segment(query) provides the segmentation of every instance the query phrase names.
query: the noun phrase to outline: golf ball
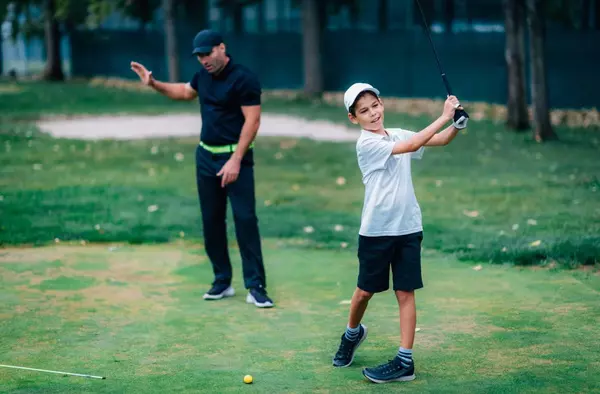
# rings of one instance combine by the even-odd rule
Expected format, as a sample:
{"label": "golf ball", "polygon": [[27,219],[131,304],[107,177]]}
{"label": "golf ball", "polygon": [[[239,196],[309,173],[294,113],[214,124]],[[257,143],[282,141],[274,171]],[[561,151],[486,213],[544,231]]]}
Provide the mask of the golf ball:
{"label": "golf ball", "polygon": [[245,375],[244,378],[244,383],[249,384],[253,382],[253,379],[251,375]]}

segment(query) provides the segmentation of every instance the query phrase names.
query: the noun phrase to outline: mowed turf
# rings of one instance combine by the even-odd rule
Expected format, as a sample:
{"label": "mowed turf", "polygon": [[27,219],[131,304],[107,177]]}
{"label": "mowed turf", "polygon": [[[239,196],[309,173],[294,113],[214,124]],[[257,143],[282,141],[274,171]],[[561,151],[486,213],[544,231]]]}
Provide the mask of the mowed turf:
{"label": "mowed turf", "polygon": [[[258,137],[256,170],[258,211],[265,248],[268,288],[278,307],[263,311],[246,304],[231,218],[228,223],[238,296],[215,303],[201,300],[213,276],[201,245],[200,216],[194,181],[194,151],[198,138],[119,142],[52,139],[21,120],[56,113],[160,112],[194,110],[193,105],[172,103],[155,96],[75,84],[0,84],[0,108],[5,116],[0,131],[0,363],[106,376],[103,381],[0,368],[1,392],[107,392],[258,392],[265,393],[385,392],[586,393],[600,390],[600,338],[600,278],[596,262],[600,253],[600,223],[598,133],[592,130],[559,130],[561,143],[538,145],[489,122],[472,122],[469,131],[446,148],[428,149],[423,161],[414,161],[413,174],[425,226],[423,262],[425,288],[417,293],[419,314],[415,348],[417,381],[383,386],[367,383],[359,371],[394,356],[399,344],[398,310],[391,291],[372,299],[365,321],[371,332],[350,369],[333,369],[330,362],[346,323],[349,300],[356,283],[356,235],[364,196],[353,144]],[[274,101],[264,104],[267,111],[346,122],[341,109],[319,103]],[[428,119],[389,113],[386,125],[416,129],[428,123]],[[513,263],[546,265],[543,269],[514,267]],[[253,385],[242,384],[246,373],[255,376]],[[557,268],[587,264],[570,272]]]}
{"label": "mowed turf", "polygon": [[[425,287],[417,293],[419,319],[415,348],[417,375],[415,382],[376,386],[362,378],[361,368],[383,362],[394,355],[399,345],[398,311],[391,291],[373,297],[365,318],[370,334],[350,368],[334,369],[330,363],[346,321],[349,300],[354,289],[357,266],[354,251],[321,251],[292,248],[272,239],[264,242],[269,287],[278,307],[263,311],[245,303],[238,251],[233,249],[236,297],[210,303],[200,298],[212,279],[211,269],[200,246],[183,242],[158,246],[135,246],[120,244],[73,246],[60,245],[33,249],[7,248],[0,252],[1,301],[0,305],[1,363],[38,368],[106,376],[107,380],[92,380],[37,372],[1,369],[2,392],[87,392],[106,393],[129,392],[232,392],[284,392],[288,393],[383,392],[590,393],[600,388],[600,340],[597,334],[600,312],[600,277],[597,272],[519,269],[507,266],[486,266],[479,271],[429,250],[423,252]],[[255,377],[251,387],[241,382],[246,373]]]}
{"label": "mowed turf", "polygon": [[[142,243],[201,238],[200,214],[195,183],[194,156],[198,138],[97,142],[51,138],[38,132],[30,123],[14,122],[16,118],[64,112],[71,114],[151,111],[157,113],[187,109],[197,111],[197,103],[176,103],[152,94],[89,86],[83,83],[63,84],[24,84],[0,84],[2,108],[8,120],[0,123],[0,244],[45,244],[55,240],[116,241]],[[562,140],[555,143],[535,144],[529,136],[509,132],[502,125],[472,120],[466,134],[462,133],[448,147],[428,148],[422,160],[413,162],[413,180],[422,211],[425,230],[424,245],[462,258],[486,262],[528,264],[558,264],[566,267],[597,264],[600,254],[600,135],[598,130],[556,130]],[[356,161],[355,144],[265,137],[258,135],[256,151],[257,204],[262,236],[304,243],[308,247],[333,248],[355,248],[364,191]],[[270,99],[265,102],[265,111],[322,119],[348,124],[343,109],[328,104]],[[431,119],[387,112],[386,126],[420,130]],[[229,235],[234,236],[230,215]]]}

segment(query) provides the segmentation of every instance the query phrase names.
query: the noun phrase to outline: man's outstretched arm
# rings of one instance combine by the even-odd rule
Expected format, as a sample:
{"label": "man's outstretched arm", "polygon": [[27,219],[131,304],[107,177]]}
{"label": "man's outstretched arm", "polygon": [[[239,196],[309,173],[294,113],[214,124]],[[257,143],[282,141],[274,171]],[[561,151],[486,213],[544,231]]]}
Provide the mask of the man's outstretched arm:
{"label": "man's outstretched arm", "polygon": [[197,92],[193,89],[189,83],[171,83],[161,82],[152,78],[149,86],[158,92],[173,100],[194,100],[197,96]]}
{"label": "man's outstretched arm", "polygon": [[151,87],[158,92],[174,100],[194,100],[197,96],[197,92],[191,87],[190,83],[169,83],[157,81],[152,75],[152,72],[147,70],[144,66],[136,62],[131,62],[131,68],[140,78],[143,84]]}

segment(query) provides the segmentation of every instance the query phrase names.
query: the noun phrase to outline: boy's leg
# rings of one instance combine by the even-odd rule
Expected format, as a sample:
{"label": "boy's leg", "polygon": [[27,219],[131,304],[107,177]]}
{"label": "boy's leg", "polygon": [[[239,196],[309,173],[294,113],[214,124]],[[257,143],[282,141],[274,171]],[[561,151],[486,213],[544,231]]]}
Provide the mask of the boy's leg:
{"label": "boy's leg", "polygon": [[359,262],[359,274],[357,282],[357,287],[353,295],[351,302],[348,323],[345,331],[342,335],[338,349],[333,360],[333,365],[337,367],[347,367],[353,362],[355,351],[366,338],[368,328],[361,323],[369,302],[374,293],[383,292],[389,288],[389,262],[393,252],[393,245],[389,237],[366,237],[360,236],[358,254]]}
{"label": "boy's leg", "polygon": [[357,287],[355,291],[351,300],[350,310],[349,315],[348,327],[353,328],[357,328],[361,322],[368,305],[369,300],[370,300],[374,294],[360,289]]}
{"label": "boy's leg", "polygon": [[423,236],[420,232],[398,237],[396,252],[392,263],[392,267],[394,288],[399,307],[401,338],[401,345],[395,357],[389,362],[373,368],[366,368],[362,373],[370,380],[377,383],[382,383],[396,381],[407,381],[415,379],[412,351],[416,326],[416,315],[415,290],[423,287],[421,271],[421,244]]}
{"label": "boy's leg", "polygon": [[412,351],[414,342],[416,326],[416,312],[415,291],[408,291],[396,290],[395,292],[399,307],[401,343],[397,356],[405,367],[409,367],[413,364],[412,355]]}
{"label": "boy's leg", "polygon": [[399,307],[399,308],[401,339],[401,347],[408,349],[412,349],[414,341],[416,326],[416,312],[415,291],[407,291],[397,290],[395,292]]}

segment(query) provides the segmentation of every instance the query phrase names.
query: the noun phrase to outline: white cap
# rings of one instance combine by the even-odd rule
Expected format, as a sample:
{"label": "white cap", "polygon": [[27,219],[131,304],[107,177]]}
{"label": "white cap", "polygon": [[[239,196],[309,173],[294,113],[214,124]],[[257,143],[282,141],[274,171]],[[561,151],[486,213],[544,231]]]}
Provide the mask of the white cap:
{"label": "white cap", "polygon": [[344,103],[347,111],[349,112],[351,107],[354,103],[356,99],[359,94],[365,91],[369,91],[375,93],[378,97],[381,92],[375,88],[371,85],[367,83],[355,83],[347,89],[344,95]]}

